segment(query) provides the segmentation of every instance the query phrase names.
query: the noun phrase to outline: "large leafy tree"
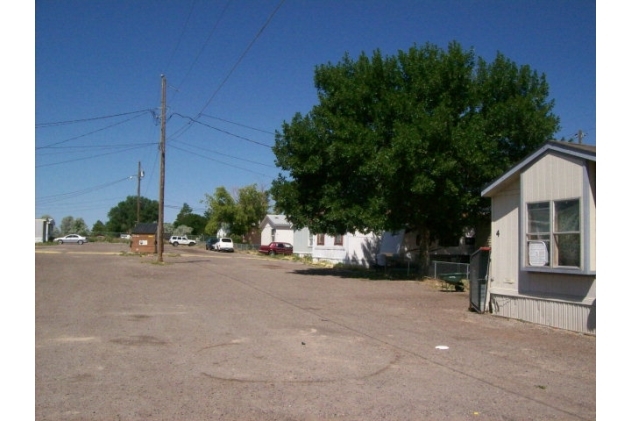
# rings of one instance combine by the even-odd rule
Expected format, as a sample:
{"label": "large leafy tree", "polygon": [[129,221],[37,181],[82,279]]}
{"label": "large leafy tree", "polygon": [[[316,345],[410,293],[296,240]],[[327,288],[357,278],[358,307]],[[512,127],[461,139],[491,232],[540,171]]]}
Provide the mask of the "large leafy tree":
{"label": "large leafy tree", "polygon": [[[191,230],[185,234],[191,234],[198,235],[203,233],[208,220],[204,216],[193,213],[193,209],[186,203],[184,203],[174,222],[173,221],[173,226],[176,228],[183,225],[189,227]],[[175,232],[178,234],[180,232]]]}
{"label": "large leafy tree", "polygon": [[546,78],[526,66],[519,66],[499,53],[490,64],[453,41],[445,51],[431,44],[415,46],[394,56],[384,57],[378,50],[370,57],[363,53],[354,61],[346,54],[340,63],[316,66],[314,79],[319,101],[307,115],[296,114],[290,123],[284,122],[281,132],[277,132],[274,150],[277,165],[286,172],[272,183],[271,194],[277,206],[297,228],[308,227],[314,232],[341,234],[348,232],[408,229],[417,230],[421,236],[421,263],[428,263],[428,244],[435,239],[447,243],[461,234],[464,227],[475,226],[488,204],[480,195],[481,188],[550,138],[559,128],[559,119],[551,113],[554,103],[549,99]]}
{"label": "large leafy tree", "polygon": [[136,224],[138,215],[137,200],[140,200],[140,218],[139,222],[156,222],[158,218],[159,205],[158,201],[153,200],[143,197],[137,198],[137,196],[128,196],[125,200],[120,202],[108,212],[108,221],[106,225],[108,232],[129,232]]}
{"label": "large leafy tree", "polygon": [[256,184],[240,188],[234,195],[230,194],[225,187],[218,187],[213,196],[207,194],[206,197],[208,224],[207,222],[205,232],[213,236],[221,227],[228,227],[231,234],[242,236],[246,235],[263,219],[267,212],[269,207],[269,193],[263,189],[259,189]]}

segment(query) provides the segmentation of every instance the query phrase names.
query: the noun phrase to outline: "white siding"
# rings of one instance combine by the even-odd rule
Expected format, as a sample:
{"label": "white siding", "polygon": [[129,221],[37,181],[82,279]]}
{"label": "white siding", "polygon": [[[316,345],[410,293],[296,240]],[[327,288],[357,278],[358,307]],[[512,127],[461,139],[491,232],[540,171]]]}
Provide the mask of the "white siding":
{"label": "white siding", "polygon": [[293,241],[294,253],[300,256],[311,255],[312,253],[312,248],[311,241],[312,237],[310,233],[308,228],[302,228],[304,229],[294,231],[294,239]]}
{"label": "white siding", "polygon": [[274,228],[270,224],[266,224],[261,232],[261,244],[266,245],[274,241],[281,242],[287,242],[293,244],[294,240],[293,230],[289,228],[276,228],[274,236],[272,231]]}
{"label": "white siding", "polygon": [[518,289],[519,265],[519,183],[518,180],[509,185],[497,195],[493,197],[492,208],[491,253],[491,269],[489,275],[489,291],[503,291],[516,293]]}
{"label": "white siding", "polygon": [[267,224],[266,224],[261,231],[261,244],[266,245],[272,242],[272,229],[271,225]]}
{"label": "white siding", "polygon": [[368,267],[376,262],[376,256],[379,250],[379,242],[377,237],[373,234],[365,234],[357,233],[353,234],[347,234],[343,236],[343,245],[334,245],[334,236],[324,235],[324,245],[317,245],[317,240],[314,239],[313,253],[312,256],[315,261],[327,261],[336,264],[360,265],[366,267]]}
{"label": "white siding", "polygon": [[524,171],[521,176],[522,196],[524,203],[540,201],[569,199],[582,197],[583,191],[583,161],[576,158],[562,157],[552,153],[544,156],[533,165]]}

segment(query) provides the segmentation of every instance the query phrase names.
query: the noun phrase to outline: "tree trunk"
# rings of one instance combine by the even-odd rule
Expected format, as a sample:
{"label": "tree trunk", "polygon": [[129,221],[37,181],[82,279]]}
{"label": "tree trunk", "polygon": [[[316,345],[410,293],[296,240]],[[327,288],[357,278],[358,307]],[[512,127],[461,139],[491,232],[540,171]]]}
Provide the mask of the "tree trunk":
{"label": "tree trunk", "polygon": [[422,276],[429,276],[430,262],[429,250],[430,244],[430,234],[429,230],[425,225],[421,225],[418,230],[419,234],[419,274]]}

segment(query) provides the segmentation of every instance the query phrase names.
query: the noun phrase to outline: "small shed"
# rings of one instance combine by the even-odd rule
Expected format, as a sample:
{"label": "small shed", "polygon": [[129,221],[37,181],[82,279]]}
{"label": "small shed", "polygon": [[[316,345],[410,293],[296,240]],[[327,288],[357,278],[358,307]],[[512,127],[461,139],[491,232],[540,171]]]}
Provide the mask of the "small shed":
{"label": "small shed", "polygon": [[139,223],[132,229],[131,236],[130,248],[132,252],[141,253],[157,253],[157,223]]}

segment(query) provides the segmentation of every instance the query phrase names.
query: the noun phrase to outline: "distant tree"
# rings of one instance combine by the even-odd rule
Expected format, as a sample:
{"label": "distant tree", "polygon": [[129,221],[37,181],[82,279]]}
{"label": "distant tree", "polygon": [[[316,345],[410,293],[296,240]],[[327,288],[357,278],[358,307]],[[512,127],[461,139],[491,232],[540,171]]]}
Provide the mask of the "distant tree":
{"label": "distant tree", "polygon": [[83,219],[84,218],[75,218],[71,216],[67,216],[62,219],[59,229],[62,236],[73,233],[74,234],[86,235],[89,233],[87,225]]}
{"label": "distant tree", "polygon": [[256,184],[239,188],[234,197],[223,186],[216,189],[215,194],[211,196],[207,194],[206,199],[207,209],[206,213],[208,220],[205,231],[207,234],[214,235],[221,228],[228,228],[231,234],[237,236],[243,236],[249,233],[253,226],[258,226],[258,224],[265,216],[269,207],[269,193],[263,189],[259,189]]}
{"label": "distant tree", "polygon": [[213,196],[206,194],[207,214],[209,218],[205,228],[205,233],[211,235],[215,235],[222,226],[224,224],[232,225],[235,219],[236,209],[236,203],[234,199],[226,189],[225,187],[221,186],[222,187],[217,187]]}
{"label": "distant tree", "polygon": [[235,216],[231,230],[233,234],[243,236],[249,233],[253,227],[258,227],[259,222],[265,217],[269,208],[269,192],[257,188],[257,184],[253,184],[242,188],[238,190],[237,207]]}
{"label": "distant tree", "polygon": [[165,235],[173,235],[173,233],[175,229],[172,223],[166,223],[166,221],[163,225],[163,230]]}
{"label": "distant tree", "polygon": [[201,215],[195,214],[193,213],[193,209],[186,203],[184,203],[174,222],[173,223],[174,227],[179,227],[180,225],[184,225],[191,228],[191,232],[188,233],[192,234],[199,235],[204,233],[204,230],[207,223],[207,218]]}
{"label": "distant tree", "polygon": [[105,224],[101,221],[97,220],[93,226],[92,229],[92,234],[95,235],[104,235],[106,232],[106,228]]}
{"label": "distant tree", "polygon": [[185,225],[179,225],[173,229],[172,234],[173,235],[183,236],[184,235],[188,235],[192,234],[193,229],[192,228]]}
{"label": "distant tree", "polygon": [[384,57],[377,49],[370,58],[363,52],[355,62],[346,54],[340,63],[316,66],[314,78],[319,101],[307,115],[296,114],[290,123],[285,122],[273,148],[278,166],[289,174],[279,176],[272,184],[271,193],[277,208],[298,228],[309,227],[312,232],[331,234],[406,229],[418,231],[421,239],[421,271],[425,271],[429,259],[428,246],[433,239],[446,243],[461,235],[463,228],[477,225],[481,217],[487,217],[489,201],[480,197],[482,187],[549,139],[559,130],[559,118],[551,113],[555,101],[549,99],[546,78],[526,66],[518,66],[499,52],[490,64],[453,41],[445,52],[429,43],[422,47],[415,46],[394,56]]}
{"label": "distant tree", "polygon": [[[107,231],[117,233],[130,231],[136,225],[137,219],[137,196],[128,196],[125,201],[119,202],[117,206],[111,208],[107,215],[109,219],[106,225]],[[158,218],[159,205],[158,201],[148,199],[144,197],[140,197],[140,222],[150,223],[157,222]]]}

